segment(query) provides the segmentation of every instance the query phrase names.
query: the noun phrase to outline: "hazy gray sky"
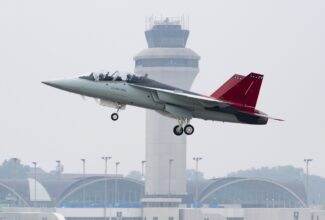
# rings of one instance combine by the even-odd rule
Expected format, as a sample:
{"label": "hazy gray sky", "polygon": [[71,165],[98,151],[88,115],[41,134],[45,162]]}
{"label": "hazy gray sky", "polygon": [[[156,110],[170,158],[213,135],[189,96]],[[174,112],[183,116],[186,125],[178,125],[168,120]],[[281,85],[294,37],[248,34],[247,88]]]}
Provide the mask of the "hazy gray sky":
{"label": "hazy gray sky", "polygon": [[81,158],[87,158],[87,172],[103,172],[104,165],[100,157],[106,155],[114,157],[109,164],[112,172],[113,161],[121,161],[120,170],[125,174],[134,169],[141,169],[140,161],[144,159],[145,110],[133,107],[121,112],[119,122],[112,122],[109,115],[115,110],[98,106],[92,99],[84,101],[79,96],[54,89],[39,83],[44,80],[57,79],[85,74],[102,69],[133,71],[134,65],[133,56],[147,47],[144,34],[146,16],[155,15],[179,16],[188,15],[190,19],[190,34],[187,46],[201,55],[200,70],[191,90],[209,95],[234,73],[247,74],[252,71],[265,74],[264,80],[257,107],[268,114],[285,119],[285,122],[270,121],[267,126],[254,126],[192,120],[197,132],[188,138],[188,168],[194,168],[193,156],[201,156],[200,169],[209,177],[226,175],[228,172],[255,167],[284,165],[291,164],[298,167],[304,167],[303,158],[314,158],[310,173],[325,176],[325,106],[324,102],[325,88],[325,1],[307,1],[298,0],[282,1],[228,1],[165,0],[161,1],[110,1],[60,0],[54,1],[34,0],[28,1],[0,0],[0,12],[0,161],[13,157],[21,158],[22,162],[28,164],[35,160],[46,171],[54,169],[56,160],[60,159],[65,167],[65,172],[81,172]]}

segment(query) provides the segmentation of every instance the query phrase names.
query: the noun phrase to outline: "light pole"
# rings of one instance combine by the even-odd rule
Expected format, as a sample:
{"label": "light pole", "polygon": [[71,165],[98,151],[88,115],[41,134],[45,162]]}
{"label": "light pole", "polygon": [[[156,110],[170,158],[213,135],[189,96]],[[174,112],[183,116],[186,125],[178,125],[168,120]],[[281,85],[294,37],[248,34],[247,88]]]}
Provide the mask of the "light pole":
{"label": "light pole", "polygon": [[142,166],[142,170],[141,174],[142,176],[142,180],[146,179],[144,177],[144,168],[145,164],[147,161],[146,160],[142,160],[141,162]]}
{"label": "light pole", "polygon": [[[13,158],[14,162],[14,176],[13,174],[14,182],[14,186],[13,188],[14,192],[14,196],[13,198],[17,197],[16,196],[16,189],[17,173],[17,161],[19,161],[19,159],[17,158]],[[13,204],[15,201],[15,199],[13,199]],[[16,198],[19,200],[19,197]],[[19,204],[19,201],[18,202]]]}
{"label": "light pole", "polygon": [[272,203],[273,208],[275,208],[275,203],[274,200],[275,202],[274,196],[273,194]]}
{"label": "light pole", "polygon": [[[147,161],[146,160],[142,160],[141,163],[142,167],[141,171],[142,181],[145,181],[145,165]],[[145,187],[143,187],[142,194],[143,197],[145,193]]]}
{"label": "light pole", "polygon": [[304,161],[306,164],[306,187],[307,201],[307,205],[309,208],[309,163],[314,159],[304,159]]}
{"label": "light pole", "polygon": [[173,163],[174,159],[169,159],[169,175],[168,190],[168,195],[170,198],[171,192],[171,173],[172,169],[171,171],[172,165],[172,161]]}
{"label": "light pole", "polygon": [[[61,165],[61,161],[60,160],[56,160],[57,166],[57,171],[58,185],[60,185],[60,179]],[[59,193],[60,187],[61,186],[57,187],[57,198],[55,199],[59,199]]]}
{"label": "light pole", "polygon": [[[86,159],[82,158],[81,161],[82,161],[83,171],[82,183],[84,186],[85,176],[85,167]],[[83,185],[83,207],[85,207],[85,188]]]}
{"label": "light pole", "polygon": [[116,167],[115,180],[115,186],[114,201],[114,207],[116,207],[118,199],[117,198],[117,179],[118,171],[118,167],[120,163],[121,162],[117,162],[115,163]]}
{"label": "light pole", "polygon": [[196,163],[196,181],[195,186],[196,184],[195,189],[195,207],[199,206],[198,205],[198,164],[201,159],[202,161],[202,158],[200,157],[193,157],[193,159]]}
{"label": "light pole", "polygon": [[58,171],[58,173],[60,173],[61,161],[60,160],[56,160]]}
{"label": "light pole", "polygon": [[37,162],[32,162],[34,166],[34,207],[36,207],[37,198],[36,197],[37,193],[36,192],[36,170]]}
{"label": "light pole", "polygon": [[104,185],[105,189],[104,187],[104,220],[106,220],[106,215],[107,217],[106,213],[107,199],[107,164],[109,159],[111,159],[111,157],[107,156],[101,158],[105,161],[105,175],[104,179],[105,177],[104,182],[105,183]]}

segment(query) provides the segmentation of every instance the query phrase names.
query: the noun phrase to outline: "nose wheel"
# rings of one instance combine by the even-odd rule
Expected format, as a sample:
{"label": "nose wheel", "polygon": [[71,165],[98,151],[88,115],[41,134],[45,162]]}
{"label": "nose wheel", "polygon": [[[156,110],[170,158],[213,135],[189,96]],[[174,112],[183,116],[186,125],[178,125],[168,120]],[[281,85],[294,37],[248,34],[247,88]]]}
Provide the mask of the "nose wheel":
{"label": "nose wheel", "polygon": [[112,113],[111,115],[111,119],[114,121],[118,120],[119,116],[117,113]]}

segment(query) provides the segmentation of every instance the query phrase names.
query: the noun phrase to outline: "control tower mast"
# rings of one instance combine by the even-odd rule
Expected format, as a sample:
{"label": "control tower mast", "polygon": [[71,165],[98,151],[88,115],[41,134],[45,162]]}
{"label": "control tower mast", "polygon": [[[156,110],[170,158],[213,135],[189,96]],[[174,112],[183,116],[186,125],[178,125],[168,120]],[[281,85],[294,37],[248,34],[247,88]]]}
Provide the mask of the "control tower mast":
{"label": "control tower mast", "polygon": [[[192,83],[199,71],[198,65],[200,57],[193,50],[186,48],[186,44],[189,34],[186,21],[183,17],[179,18],[169,17],[150,17],[146,23],[147,29],[145,32],[148,48],[143,50],[134,57],[135,63],[135,72],[144,74],[147,73],[152,79],[184,89],[190,89]],[[186,135],[174,136],[172,129],[178,122],[174,119],[167,118],[152,110],[147,110],[146,115],[146,168],[145,191],[146,195],[159,197],[162,196],[181,196],[186,195]]]}

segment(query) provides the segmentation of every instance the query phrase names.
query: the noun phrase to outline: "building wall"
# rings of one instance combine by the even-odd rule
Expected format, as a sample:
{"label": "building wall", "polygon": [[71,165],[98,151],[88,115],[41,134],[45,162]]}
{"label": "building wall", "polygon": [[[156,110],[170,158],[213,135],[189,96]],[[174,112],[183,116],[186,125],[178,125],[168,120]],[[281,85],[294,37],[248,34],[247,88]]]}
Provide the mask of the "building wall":
{"label": "building wall", "polygon": [[0,219],[3,220],[65,220],[65,217],[64,219],[63,215],[56,213],[38,212],[13,212],[11,213],[5,212],[1,213],[0,211]]}
{"label": "building wall", "polygon": [[[254,220],[325,220],[325,210],[316,210],[305,208],[287,208],[283,209],[279,208],[249,208],[245,209],[241,208],[208,208],[204,209],[199,209],[199,216],[201,217],[195,219],[205,220],[209,219],[209,220],[221,218],[219,217],[222,216],[227,220],[231,219]],[[188,217],[180,220],[193,220],[193,214],[195,209],[184,209],[185,216]]]}
{"label": "building wall", "polygon": [[202,219],[215,220],[227,220],[227,218],[223,215],[219,213],[213,212],[211,213],[207,212],[203,213],[201,209],[182,209],[180,210],[179,211],[179,220],[198,220]]}
{"label": "building wall", "polygon": [[325,210],[312,210],[311,213],[311,218],[309,219],[314,220],[324,220],[325,218]]}
{"label": "building wall", "polygon": [[[104,213],[104,209],[102,208],[57,208],[56,211],[57,212],[61,214],[66,218],[74,219],[81,218],[96,218],[103,217]],[[140,208],[107,208],[106,213],[107,217],[117,217],[117,212],[121,213],[122,217],[129,218],[141,218],[142,214],[142,209]]]}
{"label": "building wall", "polygon": [[172,208],[168,207],[170,208],[144,208],[143,211],[143,216],[144,216],[146,220],[179,220],[179,209],[177,208]]}
{"label": "building wall", "polygon": [[254,220],[263,218],[263,220],[272,220],[276,219],[283,220],[309,220],[311,215],[310,210],[306,209],[268,209],[262,208],[264,209],[246,209],[244,210],[244,214],[245,220]]}
{"label": "building wall", "polygon": [[[228,208],[201,208],[197,209],[193,208],[185,208],[155,207],[147,207],[143,208],[135,208],[121,209],[117,208],[107,209],[107,217],[111,216],[113,220],[121,219],[122,220],[138,220],[142,219],[142,213],[146,220],[325,220],[325,210],[321,209],[295,208]],[[44,220],[45,217],[48,220],[88,220],[99,219],[103,217],[103,208],[57,208],[56,210],[37,208],[4,208],[0,213],[0,219],[13,220]],[[117,212],[121,212],[121,217],[117,219]]]}

